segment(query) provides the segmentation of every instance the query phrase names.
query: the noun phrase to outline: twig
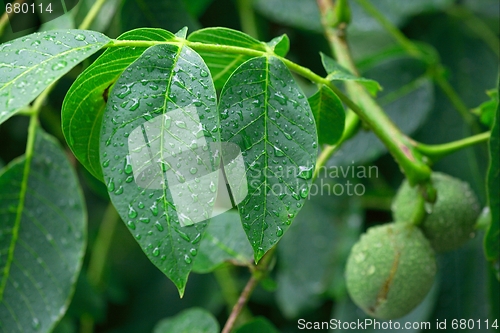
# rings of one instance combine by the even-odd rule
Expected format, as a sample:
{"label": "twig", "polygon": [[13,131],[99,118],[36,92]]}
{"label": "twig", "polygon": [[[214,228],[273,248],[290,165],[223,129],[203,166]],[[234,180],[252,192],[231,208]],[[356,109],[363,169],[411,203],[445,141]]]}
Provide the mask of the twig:
{"label": "twig", "polygon": [[221,333],[230,333],[233,328],[236,321],[241,312],[248,301],[249,298],[253,292],[258,283],[258,279],[252,275],[252,276],[247,283],[238,300],[234,306],[228,319]]}

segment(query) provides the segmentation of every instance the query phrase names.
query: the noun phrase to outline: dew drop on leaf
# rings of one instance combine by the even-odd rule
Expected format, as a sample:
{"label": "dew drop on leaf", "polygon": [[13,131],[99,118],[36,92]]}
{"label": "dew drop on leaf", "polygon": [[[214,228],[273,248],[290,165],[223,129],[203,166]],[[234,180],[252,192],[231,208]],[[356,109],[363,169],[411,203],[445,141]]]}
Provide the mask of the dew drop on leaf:
{"label": "dew drop on leaf", "polygon": [[131,206],[129,206],[129,210],[128,215],[130,218],[136,218],[138,214],[136,210]]}

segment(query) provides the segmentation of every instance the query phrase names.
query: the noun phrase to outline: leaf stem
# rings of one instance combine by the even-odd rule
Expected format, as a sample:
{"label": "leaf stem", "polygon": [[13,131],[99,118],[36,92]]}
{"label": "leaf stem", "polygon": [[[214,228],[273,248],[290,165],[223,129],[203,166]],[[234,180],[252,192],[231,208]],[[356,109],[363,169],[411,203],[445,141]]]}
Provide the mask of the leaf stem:
{"label": "leaf stem", "polygon": [[237,319],[247,303],[249,299],[255,288],[258,284],[267,274],[274,255],[276,249],[276,245],[268,251],[260,261],[258,265],[253,269],[252,274],[245,287],[240,295],[229,316],[227,320],[221,333],[230,333],[234,327]]}
{"label": "leaf stem", "polygon": [[488,141],[490,137],[491,133],[489,132],[485,132],[480,134],[475,135],[459,140],[443,144],[433,145],[427,145],[422,143],[416,142],[414,144],[415,148],[430,159],[433,163],[445,156],[455,152],[469,146]]}
{"label": "leaf stem", "polygon": [[98,13],[104,4],[107,0],[96,0],[92,6],[82,22],[79,26],[78,28],[83,30],[88,29],[98,14]]}

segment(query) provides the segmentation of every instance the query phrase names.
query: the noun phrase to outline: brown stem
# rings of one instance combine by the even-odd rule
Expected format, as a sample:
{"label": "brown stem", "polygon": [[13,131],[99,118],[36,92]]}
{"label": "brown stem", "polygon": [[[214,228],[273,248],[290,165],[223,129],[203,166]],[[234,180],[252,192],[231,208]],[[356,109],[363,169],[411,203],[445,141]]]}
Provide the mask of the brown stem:
{"label": "brown stem", "polygon": [[253,292],[259,281],[255,276],[252,276],[247,283],[244,289],[238,299],[232,310],[230,315],[221,333],[230,333],[233,328],[236,321],[241,312],[248,301],[249,298]]}

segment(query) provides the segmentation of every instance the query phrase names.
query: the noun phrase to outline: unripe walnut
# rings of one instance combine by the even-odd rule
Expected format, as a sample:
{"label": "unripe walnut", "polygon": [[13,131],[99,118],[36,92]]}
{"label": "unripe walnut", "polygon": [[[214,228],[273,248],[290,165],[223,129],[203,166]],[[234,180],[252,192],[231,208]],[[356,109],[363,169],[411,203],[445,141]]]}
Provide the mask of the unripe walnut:
{"label": "unripe walnut", "polygon": [[426,238],[418,228],[410,224],[390,223],[370,228],[353,247],[347,262],[345,277],[348,291],[353,301],[368,314],[379,319],[392,319],[404,316],[417,306],[424,298],[432,286],[436,272],[436,261],[434,252]]}
{"label": "unripe walnut", "polygon": [[[429,240],[436,252],[443,252],[453,250],[463,245],[473,235],[475,224],[480,212],[478,200],[468,183],[462,181],[442,173],[435,172],[431,176],[432,183],[437,191],[437,200],[432,206],[430,213],[426,215],[420,226],[424,234]],[[397,193],[392,205],[393,216],[396,221],[402,222],[406,222],[410,220],[416,208],[415,202],[418,200],[418,191],[416,187],[410,187],[407,181],[404,181]]]}

